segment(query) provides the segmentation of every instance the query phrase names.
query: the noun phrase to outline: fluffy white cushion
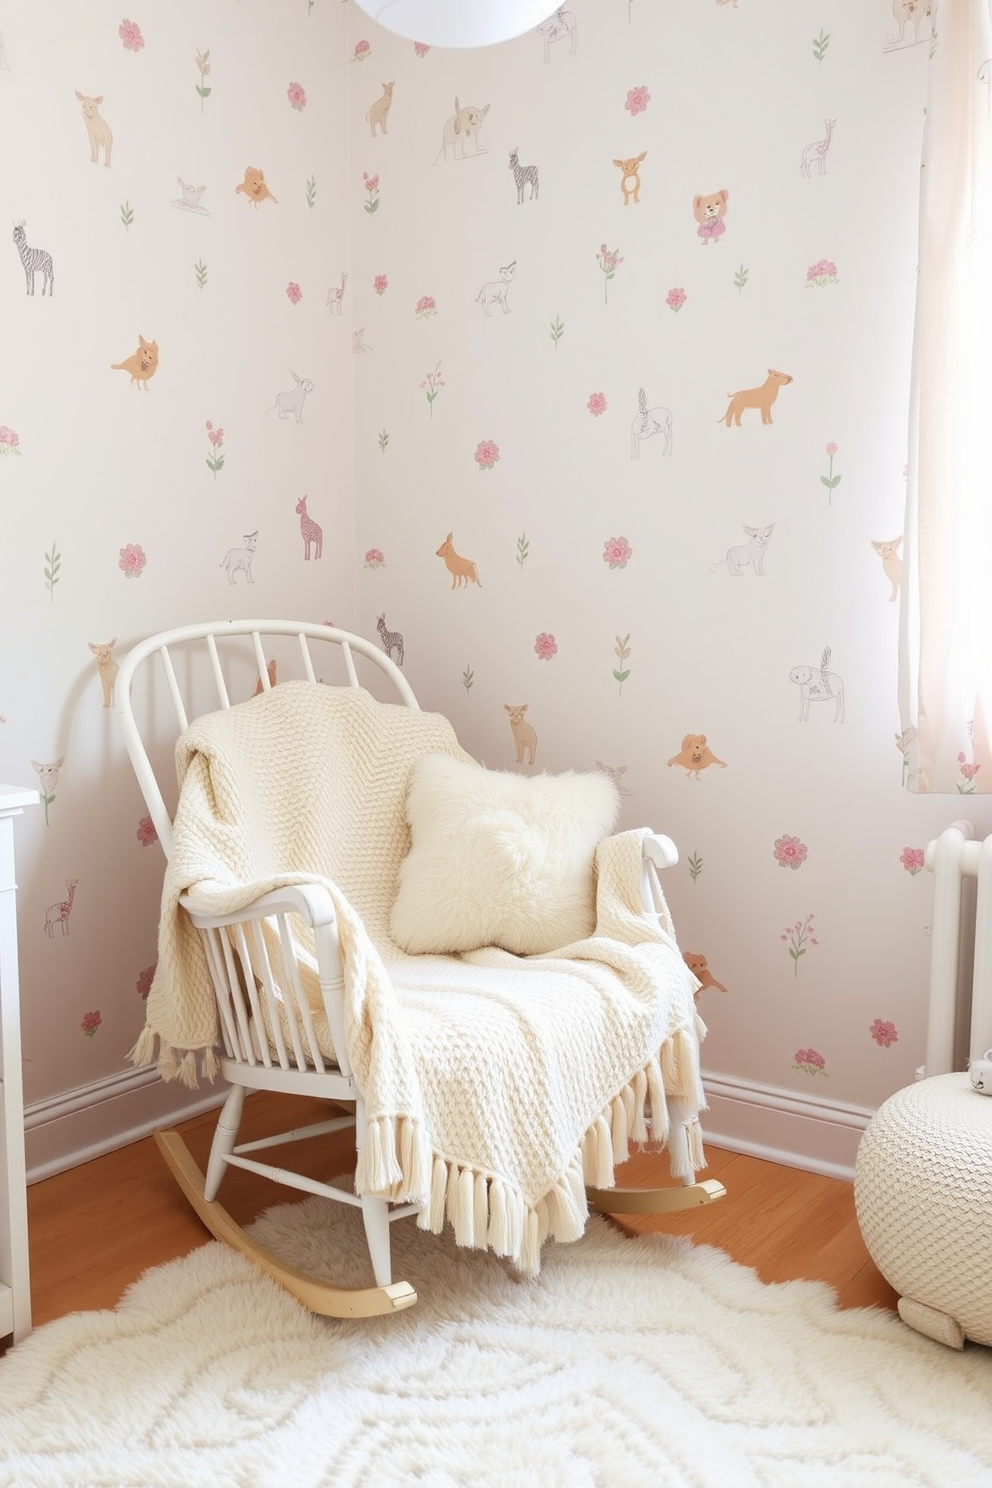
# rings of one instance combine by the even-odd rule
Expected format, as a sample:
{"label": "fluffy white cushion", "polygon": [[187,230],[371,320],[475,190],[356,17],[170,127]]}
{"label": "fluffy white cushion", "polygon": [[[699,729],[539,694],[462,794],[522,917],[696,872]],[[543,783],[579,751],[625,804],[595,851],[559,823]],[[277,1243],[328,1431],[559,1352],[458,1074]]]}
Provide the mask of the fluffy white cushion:
{"label": "fluffy white cushion", "polygon": [[521,955],[552,951],[591,934],[595,926],[595,898],[592,868],[595,846],[615,828],[620,799],[614,782],[606,774],[542,774],[530,777],[494,771],[440,754],[424,756],[414,767],[406,806],[413,844],[400,869],[398,893],[392,910],[390,930],[395,943],[407,952],[449,954],[493,945]]}

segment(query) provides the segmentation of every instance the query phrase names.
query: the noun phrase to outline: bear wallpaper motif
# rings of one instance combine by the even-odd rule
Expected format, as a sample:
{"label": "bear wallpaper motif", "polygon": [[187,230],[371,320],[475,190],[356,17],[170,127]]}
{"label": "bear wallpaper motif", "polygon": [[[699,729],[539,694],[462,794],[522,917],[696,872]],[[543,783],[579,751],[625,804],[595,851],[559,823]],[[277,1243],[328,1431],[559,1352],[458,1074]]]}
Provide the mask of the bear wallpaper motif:
{"label": "bear wallpaper motif", "polygon": [[[498,47],[460,53],[392,37],[344,0],[151,0],[128,16],[105,2],[0,0],[0,118],[10,141],[1,190],[12,235],[0,265],[5,354],[0,365],[0,778],[38,786],[43,800],[17,827],[24,1062],[29,1131],[85,1105],[125,1108],[139,1078],[128,1065],[154,963],[162,858],[118,735],[112,704],[117,664],[131,642],[162,626],[231,615],[298,615],[359,629],[403,667],[424,706],[449,715],[464,746],[492,769],[607,771],[621,787],[624,826],[649,825],[674,837],[682,857],[663,883],[688,960],[699,968],[714,1132],[748,1145],[754,1111],[782,1107],[806,1117],[781,1143],[795,1161],[829,1162],[798,1128],[853,1126],[914,1073],[923,1051],[930,897],[922,846],[963,809],[959,801],[908,794],[895,692],[919,173],[928,60],[940,18],[893,0],[572,0],[531,33]],[[967,803],[979,835],[992,829],[986,808]]]}

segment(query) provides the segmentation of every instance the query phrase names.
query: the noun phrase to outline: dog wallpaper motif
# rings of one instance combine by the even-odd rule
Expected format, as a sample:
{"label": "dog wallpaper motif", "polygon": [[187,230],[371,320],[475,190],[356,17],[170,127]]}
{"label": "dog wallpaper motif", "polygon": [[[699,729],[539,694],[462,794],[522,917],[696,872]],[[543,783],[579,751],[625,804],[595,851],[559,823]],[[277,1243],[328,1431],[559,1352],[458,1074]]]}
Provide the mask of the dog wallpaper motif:
{"label": "dog wallpaper motif", "polygon": [[117,661],[148,630],[214,615],[301,612],[378,636],[428,706],[450,715],[466,748],[494,769],[605,769],[623,782],[624,822],[670,832],[682,853],[664,885],[683,944],[708,974],[698,1005],[710,1028],[704,1063],[747,1100],[769,1091],[863,1113],[910,1079],[923,1050],[929,893],[921,848],[954,815],[992,830],[962,740],[962,802],[908,795],[895,695],[898,603],[920,148],[931,30],[888,0],[572,1],[534,31],[506,45],[463,54],[399,40],[341,1],[188,0],[125,15],[104,0],[53,0],[43,21],[24,6],[0,10],[0,117],[18,145],[4,173],[11,234],[0,279],[6,352],[0,372],[0,581],[8,624],[0,654],[0,776],[40,788],[44,804],[17,825],[25,1075],[29,1107],[78,1089],[123,1092],[153,962],[162,861],[117,734],[112,704]]}

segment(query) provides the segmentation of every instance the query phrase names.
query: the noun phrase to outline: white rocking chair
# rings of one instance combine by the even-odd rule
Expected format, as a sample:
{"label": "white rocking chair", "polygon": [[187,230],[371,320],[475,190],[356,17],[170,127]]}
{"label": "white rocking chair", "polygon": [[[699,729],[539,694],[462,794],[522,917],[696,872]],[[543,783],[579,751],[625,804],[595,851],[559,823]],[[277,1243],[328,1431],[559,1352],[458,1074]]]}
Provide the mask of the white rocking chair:
{"label": "white rocking chair", "polygon": [[[344,969],[335,901],[326,887],[316,881],[276,888],[234,912],[206,916],[179,899],[203,947],[213,993],[221,1048],[219,1071],[231,1087],[219,1116],[205,1176],[176,1132],[156,1132],[157,1143],[186,1197],[211,1233],[251,1258],[311,1311],[337,1317],[390,1314],[416,1302],[413,1287],[391,1275],[389,1225],[426,1207],[347,1190],[259,1160],[264,1148],[353,1127],[359,1160],[368,1135],[365,1096],[357,1078],[346,1026]],[[163,632],[135,646],[121,663],[115,685],[115,705],[126,746],[166,858],[172,858],[175,805],[175,745],[193,721],[248,700],[290,679],[355,689],[420,712],[406,677],[385,653],[366,639],[321,624],[253,619],[192,625]],[[296,1189],[361,1208],[375,1284],[357,1289],[336,1287],[291,1268],[256,1243],[216,1199],[227,1166],[237,1166]],[[240,1145],[236,1141],[246,1092],[262,1090],[292,1092],[336,1103],[341,1113],[303,1128]],[[716,1180],[701,1182],[683,1161],[681,1186],[636,1191],[586,1185],[587,1206],[603,1212],[665,1212],[711,1202],[726,1192]],[[656,923],[667,916],[655,871],[678,861],[675,846],[666,836],[643,835],[642,912]],[[309,1002],[297,968],[298,935],[293,928],[302,924],[310,929],[323,1015],[333,1043],[333,1060],[322,1049],[312,998]]]}

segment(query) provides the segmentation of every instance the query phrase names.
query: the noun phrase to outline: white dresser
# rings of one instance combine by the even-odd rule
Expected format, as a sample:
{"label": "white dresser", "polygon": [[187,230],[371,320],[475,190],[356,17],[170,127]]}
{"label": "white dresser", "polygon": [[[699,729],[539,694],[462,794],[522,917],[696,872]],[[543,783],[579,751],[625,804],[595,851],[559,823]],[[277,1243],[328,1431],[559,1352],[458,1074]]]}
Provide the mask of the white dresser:
{"label": "white dresser", "polygon": [[0,784],[0,1339],[12,1333],[15,1343],[27,1335],[31,1325],[21,1055],[14,856],[14,820],[26,806],[40,803],[39,791]]}

